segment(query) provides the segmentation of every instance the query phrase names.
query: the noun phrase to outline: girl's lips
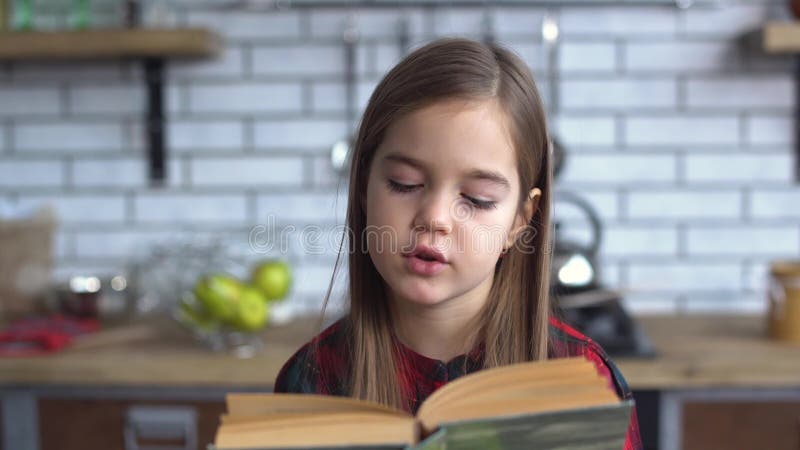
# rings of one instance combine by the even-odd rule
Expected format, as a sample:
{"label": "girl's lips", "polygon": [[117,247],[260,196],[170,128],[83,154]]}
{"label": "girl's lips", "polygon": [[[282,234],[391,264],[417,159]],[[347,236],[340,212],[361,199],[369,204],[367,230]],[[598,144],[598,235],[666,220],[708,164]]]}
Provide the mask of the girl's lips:
{"label": "girl's lips", "polygon": [[436,260],[429,261],[415,256],[404,256],[406,267],[413,273],[420,275],[429,276],[437,274],[445,268],[447,264]]}

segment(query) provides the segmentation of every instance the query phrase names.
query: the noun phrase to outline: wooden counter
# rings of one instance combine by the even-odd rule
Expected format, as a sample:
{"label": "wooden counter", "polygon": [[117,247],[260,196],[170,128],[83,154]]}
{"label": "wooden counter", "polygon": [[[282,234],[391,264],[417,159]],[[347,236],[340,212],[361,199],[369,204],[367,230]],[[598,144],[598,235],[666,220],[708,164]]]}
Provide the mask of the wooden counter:
{"label": "wooden counter", "polygon": [[[265,349],[253,359],[238,359],[230,355],[210,352],[176,329],[157,331],[129,342],[103,345],[88,341],[86,348],[72,349],[52,356],[29,358],[0,358],[0,385],[50,385],[216,387],[231,386],[269,389],[283,362],[304,342],[315,333],[315,320],[303,320],[288,326],[275,327],[264,333]],[[633,389],[676,389],[698,387],[800,387],[800,345],[781,344],[765,338],[765,322],[761,317],[739,316],[692,316],[688,317],[643,317],[637,318],[661,355],[654,359],[615,359]]]}

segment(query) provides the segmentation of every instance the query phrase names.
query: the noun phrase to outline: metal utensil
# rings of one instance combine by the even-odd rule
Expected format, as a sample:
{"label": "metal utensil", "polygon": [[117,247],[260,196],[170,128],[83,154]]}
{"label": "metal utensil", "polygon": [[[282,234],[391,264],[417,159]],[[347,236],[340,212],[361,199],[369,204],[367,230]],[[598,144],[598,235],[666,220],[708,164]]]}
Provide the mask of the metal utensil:
{"label": "metal utensil", "polygon": [[350,14],[346,20],[343,34],[343,38],[345,61],[345,83],[346,93],[345,104],[348,132],[347,136],[333,144],[330,152],[331,162],[335,171],[341,174],[345,173],[349,170],[354,139],[353,135],[356,119],[356,81],[356,53],[359,36],[355,15]]}
{"label": "metal utensil", "polygon": [[[547,12],[542,22],[542,36],[546,52],[548,76],[549,112],[549,117],[554,118],[558,112],[558,106],[559,100],[558,93],[558,89],[556,85],[557,74],[558,48],[559,29],[557,21],[552,13]],[[565,161],[565,150],[558,136],[556,131],[551,129],[551,137],[553,149],[553,172],[554,179],[562,172]]]}

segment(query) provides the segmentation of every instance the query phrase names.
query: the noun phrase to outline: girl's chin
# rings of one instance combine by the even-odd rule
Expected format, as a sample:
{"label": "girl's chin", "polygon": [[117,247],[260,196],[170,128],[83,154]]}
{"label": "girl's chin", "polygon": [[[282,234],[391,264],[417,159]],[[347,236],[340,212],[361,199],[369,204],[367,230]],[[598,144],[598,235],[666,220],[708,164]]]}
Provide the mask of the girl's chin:
{"label": "girl's chin", "polygon": [[409,291],[406,285],[406,289],[400,291],[400,298],[407,303],[420,306],[434,306],[443,302],[446,299],[441,295],[427,291],[415,290]]}

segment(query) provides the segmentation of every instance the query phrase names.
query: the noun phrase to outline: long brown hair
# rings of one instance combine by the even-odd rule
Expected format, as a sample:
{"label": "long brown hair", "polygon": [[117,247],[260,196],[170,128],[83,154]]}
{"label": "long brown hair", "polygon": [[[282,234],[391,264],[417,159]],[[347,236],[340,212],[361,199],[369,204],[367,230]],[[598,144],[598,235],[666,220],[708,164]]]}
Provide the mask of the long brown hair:
{"label": "long brown hair", "polygon": [[[348,239],[349,285],[349,312],[344,321],[343,329],[351,348],[348,392],[352,396],[408,410],[411,406],[404,403],[391,321],[390,310],[381,277],[369,256],[363,237],[367,225],[364,197],[371,163],[387,129],[398,117],[443,99],[496,100],[506,114],[515,149],[520,187],[518,211],[521,215],[531,187],[540,187],[542,194],[532,218],[517,238],[517,242],[496,265],[494,282],[482,311],[474,320],[472,342],[482,341],[485,346],[484,368],[546,358],[548,354],[548,323],[551,313],[549,298],[552,157],[544,110],[541,99],[529,69],[514,53],[501,46],[457,38],[446,38],[434,41],[412,52],[387,73],[375,89],[365,109],[352,153],[346,221],[347,225],[331,281],[335,279],[344,242]],[[329,285],[323,315],[332,290]]]}

